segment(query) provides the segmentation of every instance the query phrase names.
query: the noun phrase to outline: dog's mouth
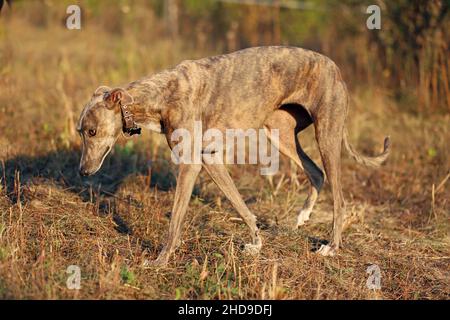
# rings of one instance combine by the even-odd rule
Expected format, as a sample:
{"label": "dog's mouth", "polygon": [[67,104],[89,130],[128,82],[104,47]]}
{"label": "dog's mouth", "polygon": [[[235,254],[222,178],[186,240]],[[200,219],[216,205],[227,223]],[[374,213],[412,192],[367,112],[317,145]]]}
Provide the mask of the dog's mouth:
{"label": "dog's mouth", "polygon": [[96,169],[91,172],[86,172],[87,177],[88,176],[91,176],[97,173],[100,169],[106,157],[112,149],[111,146],[108,146],[106,150],[104,152],[101,157],[101,160],[99,164]]}
{"label": "dog's mouth", "polygon": [[101,167],[106,157],[109,153],[111,150],[111,146],[110,147],[109,145],[103,154],[101,158],[101,161],[98,167],[92,174],[95,174]]}

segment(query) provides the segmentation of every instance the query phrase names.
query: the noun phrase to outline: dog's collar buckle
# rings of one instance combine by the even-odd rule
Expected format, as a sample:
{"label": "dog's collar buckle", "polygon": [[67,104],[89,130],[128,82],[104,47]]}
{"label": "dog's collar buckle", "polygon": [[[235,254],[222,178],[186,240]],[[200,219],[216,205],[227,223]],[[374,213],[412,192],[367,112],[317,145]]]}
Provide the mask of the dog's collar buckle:
{"label": "dog's collar buckle", "polygon": [[128,135],[131,136],[135,134],[141,134],[141,128],[138,127],[134,120],[134,119],[133,115],[129,109],[129,105],[120,105],[121,109],[123,124],[123,132]]}

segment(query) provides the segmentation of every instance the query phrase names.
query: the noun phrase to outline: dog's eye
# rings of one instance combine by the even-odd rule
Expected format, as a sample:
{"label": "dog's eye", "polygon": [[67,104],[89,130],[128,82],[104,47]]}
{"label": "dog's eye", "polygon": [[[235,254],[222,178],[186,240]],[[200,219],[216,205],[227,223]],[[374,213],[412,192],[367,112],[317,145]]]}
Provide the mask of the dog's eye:
{"label": "dog's eye", "polygon": [[94,136],[96,135],[96,130],[94,129],[89,129],[88,132],[89,136],[93,137]]}

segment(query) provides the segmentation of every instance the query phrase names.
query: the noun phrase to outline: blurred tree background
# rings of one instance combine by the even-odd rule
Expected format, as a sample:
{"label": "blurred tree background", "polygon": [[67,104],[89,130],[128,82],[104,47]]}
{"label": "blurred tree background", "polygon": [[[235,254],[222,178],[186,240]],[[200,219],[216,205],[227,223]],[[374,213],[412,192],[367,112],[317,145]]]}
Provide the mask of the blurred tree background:
{"label": "blurred tree background", "polygon": [[[450,110],[450,90],[449,35],[450,25],[448,0],[400,0],[396,1],[376,0],[317,0],[313,1],[285,0],[121,0],[114,1],[96,0],[75,1],[71,0],[58,1],[58,6],[52,1],[13,1],[13,12],[26,11],[27,19],[36,26],[46,26],[56,18],[65,23],[65,13],[60,10],[61,4],[79,4],[82,9],[83,23],[89,25],[96,24],[119,37],[134,37],[136,41],[149,44],[160,38],[166,38],[178,44],[179,48],[209,54],[228,52],[251,46],[268,45],[294,45],[318,51],[331,57],[341,68],[345,78],[351,87],[362,83],[384,89],[412,113],[423,113]],[[369,30],[366,26],[367,15],[366,10],[371,3],[381,7],[381,30]]]}

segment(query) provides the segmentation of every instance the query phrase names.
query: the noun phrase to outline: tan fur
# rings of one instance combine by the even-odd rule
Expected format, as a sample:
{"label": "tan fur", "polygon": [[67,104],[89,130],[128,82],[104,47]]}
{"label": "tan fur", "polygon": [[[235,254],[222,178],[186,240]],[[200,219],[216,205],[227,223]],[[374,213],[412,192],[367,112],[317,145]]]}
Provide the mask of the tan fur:
{"label": "tan fur", "polygon": [[[358,154],[348,142],[345,123],[348,111],[348,93],[338,68],[329,58],[314,52],[294,47],[258,47],[243,50],[229,54],[192,61],[184,61],[174,68],[128,84],[122,89],[132,97],[133,104],[129,106],[137,124],[165,134],[170,147],[174,147],[170,137],[173,131],[179,128],[193,130],[194,121],[200,120],[204,130],[214,128],[224,131],[228,128],[241,129],[280,129],[280,137],[278,149],[304,169],[311,183],[309,195],[295,225],[300,226],[308,220],[324,179],[322,171],[304,152],[296,136],[302,130],[313,123],[322,160],[333,195],[333,236],[330,244],[321,248],[319,252],[325,255],[333,255],[341,244],[342,222],[345,206],[341,188],[340,161],[342,141],[354,160],[367,165],[378,165],[387,158],[389,151],[388,139],[385,143],[385,149],[380,156],[371,158]],[[78,126],[84,142],[80,171],[84,174],[93,174],[101,164],[105,146],[110,148],[121,131],[121,115],[118,103],[106,100],[108,93],[101,90],[103,99],[95,95],[84,109]],[[157,259],[145,265],[164,265],[178,244],[183,220],[196,178],[201,169],[200,165],[181,164],[179,172],[167,243]],[[250,229],[252,241],[245,249],[249,252],[258,252],[262,244],[255,217],[247,208],[224,165],[203,165],[207,172],[232,203]],[[97,137],[87,137],[90,127],[97,127]]]}

